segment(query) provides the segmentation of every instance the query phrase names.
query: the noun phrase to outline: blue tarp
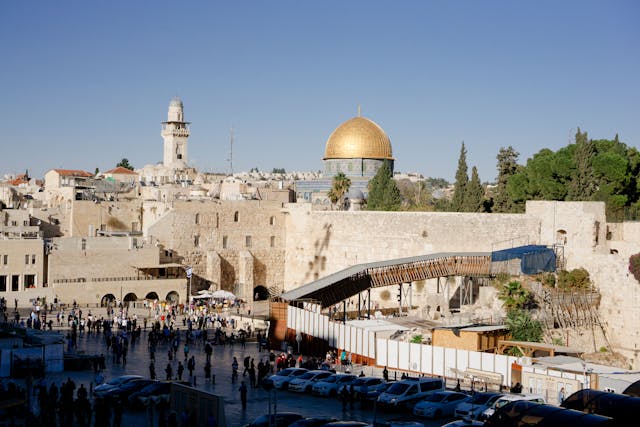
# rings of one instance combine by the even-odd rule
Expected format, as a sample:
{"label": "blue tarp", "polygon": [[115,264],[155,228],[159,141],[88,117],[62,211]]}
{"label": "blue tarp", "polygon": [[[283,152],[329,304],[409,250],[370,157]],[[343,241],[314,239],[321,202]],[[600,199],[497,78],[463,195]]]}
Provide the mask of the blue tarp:
{"label": "blue tarp", "polygon": [[556,263],[556,258],[553,250],[541,245],[528,245],[492,252],[492,262],[508,261],[514,259],[521,259],[521,271],[525,274],[534,274],[542,272],[551,272],[555,271]]}

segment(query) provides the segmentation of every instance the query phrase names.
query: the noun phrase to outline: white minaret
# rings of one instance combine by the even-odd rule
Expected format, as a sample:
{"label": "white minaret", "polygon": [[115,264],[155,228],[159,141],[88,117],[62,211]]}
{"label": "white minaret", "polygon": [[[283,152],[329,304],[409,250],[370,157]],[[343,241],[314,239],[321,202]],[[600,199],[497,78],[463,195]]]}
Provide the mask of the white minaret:
{"label": "white minaret", "polygon": [[183,169],[187,167],[187,148],[188,138],[190,134],[189,123],[184,121],[183,103],[178,97],[174,97],[169,104],[168,114],[168,118],[166,122],[162,122],[162,130],[161,134],[164,140],[164,159],[163,163],[165,167],[175,169]]}

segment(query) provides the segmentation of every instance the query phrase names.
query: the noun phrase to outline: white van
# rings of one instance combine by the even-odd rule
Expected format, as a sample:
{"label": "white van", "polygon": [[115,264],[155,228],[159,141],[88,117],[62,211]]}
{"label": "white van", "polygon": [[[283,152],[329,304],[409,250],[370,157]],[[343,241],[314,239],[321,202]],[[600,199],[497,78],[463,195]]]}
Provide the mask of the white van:
{"label": "white van", "polygon": [[439,391],[444,391],[444,384],[441,378],[410,378],[395,383],[388,388],[385,392],[381,393],[377,400],[377,404],[383,407],[396,408],[406,406],[411,403],[414,403],[428,396],[432,393]]}
{"label": "white van", "polygon": [[546,403],[544,398],[542,396],[533,394],[525,394],[516,393],[512,394],[507,394],[503,396],[498,399],[488,408],[480,415],[479,420],[485,420],[492,416],[498,408],[502,407],[511,402],[524,400],[542,404]]}

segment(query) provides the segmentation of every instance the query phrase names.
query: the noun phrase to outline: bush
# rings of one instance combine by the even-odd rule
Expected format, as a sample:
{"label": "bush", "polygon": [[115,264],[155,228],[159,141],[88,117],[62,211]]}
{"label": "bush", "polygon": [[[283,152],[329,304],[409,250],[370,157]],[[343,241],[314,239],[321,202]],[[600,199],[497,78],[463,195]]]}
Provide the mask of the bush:
{"label": "bush", "polygon": [[591,286],[591,282],[588,271],[583,268],[580,268],[569,271],[559,271],[557,280],[558,288],[565,290],[587,289]]}
{"label": "bush", "polygon": [[640,282],[640,253],[633,255],[629,258],[629,271],[632,273],[636,280]]}
{"label": "bush", "polygon": [[410,342],[412,343],[416,343],[418,344],[422,343],[423,338],[424,337],[420,334],[413,336]]}

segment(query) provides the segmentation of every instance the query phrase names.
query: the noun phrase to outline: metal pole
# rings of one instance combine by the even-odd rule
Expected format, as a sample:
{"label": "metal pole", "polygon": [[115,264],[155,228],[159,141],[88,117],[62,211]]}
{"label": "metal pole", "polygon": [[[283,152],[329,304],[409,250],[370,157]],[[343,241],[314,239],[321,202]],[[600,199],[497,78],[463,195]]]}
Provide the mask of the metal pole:
{"label": "metal pole", "polygon": [[361,293],[358,293],[358,319],[360,319],[361,315]]}
{"label": "metal pole", "polygon": [[403,285],[401,282],[399,285],[399,299],[398,297],[399,305],[399,316],[403,315],[402,314],[402,297]]}
{"label": "metal pole", "polygon": [[409,306],[408,310],[410,310],[412,307],[412,285],[413,284],[409,283]]}
{"label": "metal pole", "polygon": [[368,319],[370,319],[371,309],[371,297],[370,293],[371,289],[369,287],[368,292],[368,299],[367,297],[368,305]]}
{"label": "metal pole", "polygon": [[346,324],[347,319],[346,304],[346,300],[343,300],[343,323]]}

